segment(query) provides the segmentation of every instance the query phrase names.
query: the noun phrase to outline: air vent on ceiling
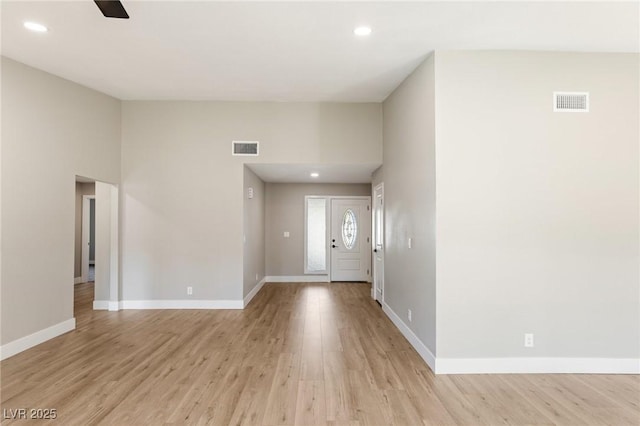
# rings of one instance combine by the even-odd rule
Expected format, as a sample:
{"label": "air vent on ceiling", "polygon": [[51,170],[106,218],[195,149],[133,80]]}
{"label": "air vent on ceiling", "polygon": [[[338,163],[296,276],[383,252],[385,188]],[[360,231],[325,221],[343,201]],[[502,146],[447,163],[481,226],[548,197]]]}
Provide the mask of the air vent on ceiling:
{"label": "air vent on ceiling", "polygon": [[259,156],[259,141],[232,141],[232,155],[237,156]]}
{"label": "air vent on ceiling", "polygon": [[589,92],[554,92],[553,96],[554,106],[554,112],[589,112]]}

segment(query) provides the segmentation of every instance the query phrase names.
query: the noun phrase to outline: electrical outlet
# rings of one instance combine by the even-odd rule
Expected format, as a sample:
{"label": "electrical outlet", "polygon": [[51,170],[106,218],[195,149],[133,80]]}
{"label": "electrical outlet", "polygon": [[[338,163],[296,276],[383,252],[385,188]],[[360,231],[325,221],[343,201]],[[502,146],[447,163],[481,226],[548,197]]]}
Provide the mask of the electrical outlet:
{"label": "electrical outlet", "polygon": [[534,347],[534,334],[530,333],[526,333],[524,336],[524,346],[527,347]]}
{"label": "electrical outlet", "polygon": [[411,249],[413,244],[412,238],[408,238],[408,248]]}
{"label": "electrical outlet", "polygon": [[412,313],[411,309],[408,309],[408,321],[411,322],[412,320]]}
{"label": "electrical outlet", "polygon": [[187,289],[187,295],[192,295],[193,293],[193,288],[190,286],[188,286]]}
{"label": "electrical outlet", "polygon": [[255,275],[255,280],[258,281],[259,280],[259,276],[257,272]]}
{"label": "electrical outlet", "polygon": [[284,231],[283,236],[284,234],[284,238],[289,238],[290,236],[290,232],[288,231]]}

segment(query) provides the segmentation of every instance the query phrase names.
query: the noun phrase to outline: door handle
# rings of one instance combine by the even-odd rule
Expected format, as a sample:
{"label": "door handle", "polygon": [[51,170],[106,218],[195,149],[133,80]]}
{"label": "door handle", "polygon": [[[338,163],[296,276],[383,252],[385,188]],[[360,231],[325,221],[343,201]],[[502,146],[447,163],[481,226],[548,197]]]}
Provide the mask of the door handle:
{"label": "door handle", "polygon": [[376,249],[374,249],[374,252],[376,253],[379,251]]}
{"label": "door handle", "polygon": [[337,248],[337,245],[333,244],[332,243],[332,248]]}

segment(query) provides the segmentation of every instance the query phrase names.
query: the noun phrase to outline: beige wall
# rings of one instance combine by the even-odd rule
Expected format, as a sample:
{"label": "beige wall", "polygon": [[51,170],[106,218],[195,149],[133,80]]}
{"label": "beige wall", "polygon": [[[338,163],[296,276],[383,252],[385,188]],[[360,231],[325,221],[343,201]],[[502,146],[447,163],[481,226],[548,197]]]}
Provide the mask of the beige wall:
{"label": "beige wall", "polygon": [[[124,300],[186,299],[186,286],[194,286],[192,299],[213,300],[240,300],[243,296],[243,164],[250,162],[273,163],[346,163],[369,164],[382,162],[381,104],[253,103],[211,102],[125,102],[123,106],[122,157],[122,267]],[[256,158],[231,156],[232,140],[260,140],[260,156]]]}
{"label": "beige wall", "polygon": [[[545,357],[638,357],[640,353],[639,252],[639,60],[638,54],[601,54],[510,52],[436,52],[437,206],[438,358]],[[553,113],[552,91],[589,91],[591,104],[589,113]],[[524,333],[535,333],[535,348],[523,348]],[[385,149],[385,176],[389,171]]]}
{"label": "beige wall", "polygon": [[[384,301],[408,326],[432,353],[436,354],[436,325],[435,216],[436,212],[435,195],[435,105],[434,58],[432,54],[384,101],[384,176],[385,214],[385,266]],[[408,309],[412,310],[412,322],[408,320]],[[408,247],[408,238],[412,238],[412,249]]]}
{"label": "beige wall", "polygon": [[[280,183],[267,183],[266,188],[266,276],[299,276],[304,275],[304,225],[305,195],[371,196],[371,184],[312,184]],[[283,237],[285,230],[291,234],[288,238]]]}
{"label": "beige wall", "polygon": [[84,183],[76,182],[75,213],[75,238],[74,261],[74,277],[81,277],[82,247],[82,241],[83,197],[85,195],[95,195],[95,183]]}
{"label": "beige wall", "polygon": [[[243,224],[244,232],[243,239],[244,243],[243,250],[243,296],[247,296],[253,289],[265,276],[265,183],[253,172],[246,166],[244,168],[244,181]],[[247,194],[250,187],[253,191],[253,198],[249,199]]]}
{"label": "beige wall", "polygon": [[1,343],[6,343],[73,318],[74,242],[75,228],[75,176],[79,175],[116,183],[120,180],[120,102],[113,98],[3,57],[2,62],[2,170],[2,208]]}

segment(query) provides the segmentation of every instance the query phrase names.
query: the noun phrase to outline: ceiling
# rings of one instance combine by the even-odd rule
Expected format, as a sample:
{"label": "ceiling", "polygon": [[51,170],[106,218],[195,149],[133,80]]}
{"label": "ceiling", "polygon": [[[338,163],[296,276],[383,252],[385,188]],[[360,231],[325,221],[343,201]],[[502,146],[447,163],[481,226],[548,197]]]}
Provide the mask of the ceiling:
{"label": "ceiling", "polygon": [[[2,1],[2,54],[19,61],[122,99],[175,99],[188,100],[380,102],[432,51],[438,49],[514,49],[568,51],[639,52],[639,4],[636,2],[311,2],[123,1],[131,20],[105,19],[91,0],[59,2]],[[45,34],[30,33],[22,25],[27,20],[42,23],[51,29]],[[353,33],[354,26],[370,25],[374,31],[368,38],[358,38]]]}
{"label": "ceiling", "polygon": [[[370,183],[372,180],[372,174],[381,164],[273,164],[245,164],[249,168],[265,182],[294,183]],[[318,177],[313,179],[310,175],[313,172],[318,173]]]}

